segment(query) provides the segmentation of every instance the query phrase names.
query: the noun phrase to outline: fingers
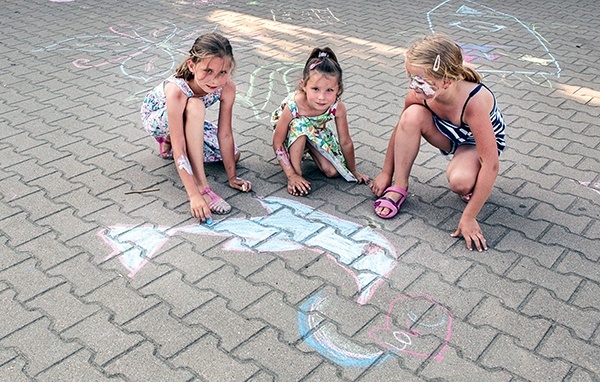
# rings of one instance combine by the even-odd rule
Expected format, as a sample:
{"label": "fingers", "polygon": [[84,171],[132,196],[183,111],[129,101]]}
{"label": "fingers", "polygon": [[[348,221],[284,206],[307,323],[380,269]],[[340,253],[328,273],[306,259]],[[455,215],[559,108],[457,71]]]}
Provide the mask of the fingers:
{"label": "fingers", "polygon": [[[480,232],[475,234],[469,235],[462,234],[462,235],[465,240],[467,249],[471,251],[475,248],[480,252],[488,249],[487,242],[482,233]],[[460,237],[462,233],[460,228],[453,232],[450,236],[454,238]]]}
{"label": "fingers", "polygon": [[252,188],[252,183],[243,179],[235,177],[237,178],[234,179],[230,179],[230,185],[231,187],[242,191],[243,192],[249,192]]}

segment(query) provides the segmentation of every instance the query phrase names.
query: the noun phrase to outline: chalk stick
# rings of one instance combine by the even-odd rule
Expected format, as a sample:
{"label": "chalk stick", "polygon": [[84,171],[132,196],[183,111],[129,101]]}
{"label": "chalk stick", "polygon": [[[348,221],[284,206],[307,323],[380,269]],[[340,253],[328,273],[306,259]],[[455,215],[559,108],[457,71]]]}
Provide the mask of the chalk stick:
{"label": "chalk stick", "polygon": [[212,226],[214,224],[212,218],[207,218],[205,222],[207,224],[205,225]]}

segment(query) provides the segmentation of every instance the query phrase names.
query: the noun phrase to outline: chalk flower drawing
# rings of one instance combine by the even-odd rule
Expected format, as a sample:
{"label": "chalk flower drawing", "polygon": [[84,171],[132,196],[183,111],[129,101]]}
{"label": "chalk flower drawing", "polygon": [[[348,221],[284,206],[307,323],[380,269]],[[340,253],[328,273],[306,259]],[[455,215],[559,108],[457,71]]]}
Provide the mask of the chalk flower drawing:
{"label": "chalk flower drawing", "polygon": [[[260,217],[227,219],[216,221],[211,225],[197,224],[175,228],[148,226],[115,226],[102,230],[97,234],[114,249],[105,259],[117,257],[132,277],[143,268],[169,239],[178,233],[223,236],[230,238],[223,245],[224,250],[258,253],[297,250],[303,249],[325,254],[348,273],[356,282],[358,291],[357,302],[362,305],[368,302],[380,283],[385,280],[398,263],[395,249],[386,238],[372,229],[319,211],[300,203],[281,198],[269,197],[260,200],[268,215]],[[373,345],[367,346],[355,343],[337,334],[335,327],[321,324],[320,319],[330,299],[324,291],[319,291],[305,302],[298,313],[298,329],[306,342],[324,356],[342,366],[365,367],[385,360],[393,353],[424,357],[432,356],[436,351],[435,359],[440,361],[450,338],[451,320],[450,312],[426,296],[406,296],[395,299],[390,305],[385,326],[373,329],[369,335],[384,351]],[[437,339],[437,346],[430,345]]]}

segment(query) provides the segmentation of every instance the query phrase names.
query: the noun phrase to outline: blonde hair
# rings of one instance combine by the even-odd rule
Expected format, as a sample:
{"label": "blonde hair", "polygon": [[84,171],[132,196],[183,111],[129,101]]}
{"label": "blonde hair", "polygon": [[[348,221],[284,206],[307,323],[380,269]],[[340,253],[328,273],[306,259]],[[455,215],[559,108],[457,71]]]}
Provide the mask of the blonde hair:
{"label": "blonde hair", "polygon": [[194,75],[188,68],[187,61],[191,59],[195,63],[201,62],[203,58],[216,57],[224,59],[230,59],[231,63],[230,71],[233,72],[236,65],[233,55],[233,50],[228,39],[217,33],[212,33],[198,36],[189,52],[189,56],[182,62],[175,72],[175,77],[187,80],[193,79]]}
{"label": "blonde hair", "polygon": [[456,80],[463,79],[470,82],[481,83],[482,77],[478,72],[471,68],[464,66],[463,61],[462,51],[459,45],[454,42],[449,36],[439,33],[434,33],[423,38],[415,43],[406,51],[405,56],[406,60],[412,65],[424,69],[428,76],[437,79],[445,79]]}

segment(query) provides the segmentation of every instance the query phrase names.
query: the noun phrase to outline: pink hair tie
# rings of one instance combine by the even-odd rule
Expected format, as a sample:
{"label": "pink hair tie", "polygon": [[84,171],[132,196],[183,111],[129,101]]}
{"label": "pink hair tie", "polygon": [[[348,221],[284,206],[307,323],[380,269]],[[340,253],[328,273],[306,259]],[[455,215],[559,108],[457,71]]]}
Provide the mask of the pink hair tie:
{"label": "pink hair tie", "polygon": [[[316,67],[322,63],[323,63],[323,60],[318,60],[309,66],[309,69],[312,70]],[[324,58],[328,57],[328,54],[325,52],[320,52],[318,55],[319,58]]]}

